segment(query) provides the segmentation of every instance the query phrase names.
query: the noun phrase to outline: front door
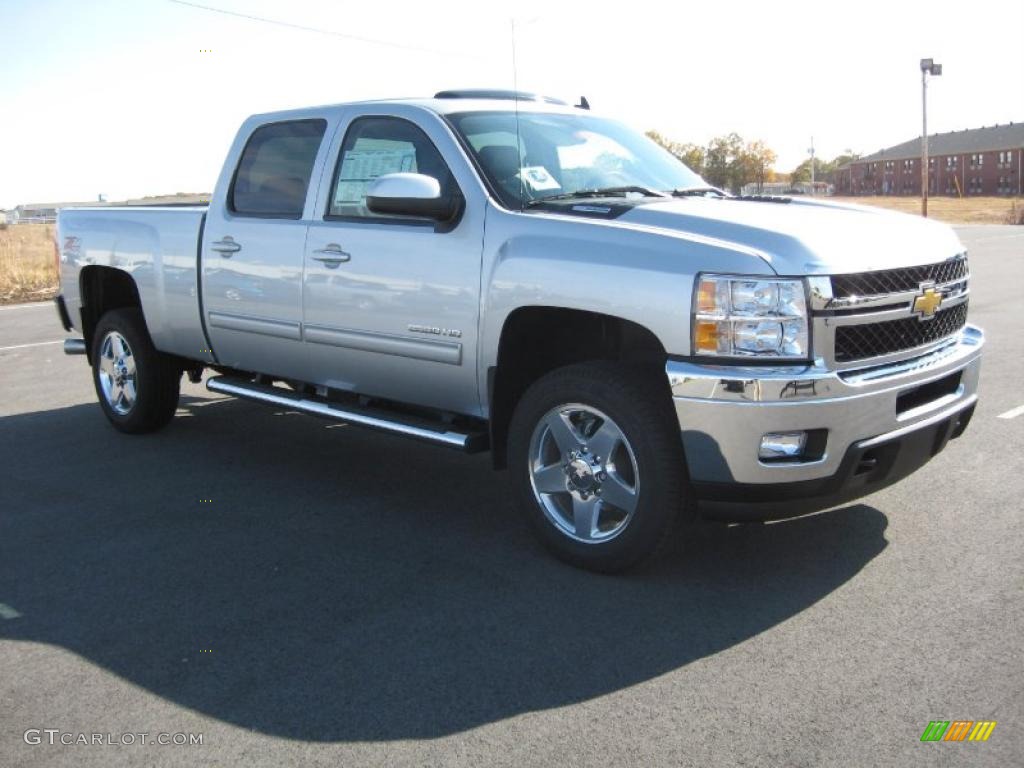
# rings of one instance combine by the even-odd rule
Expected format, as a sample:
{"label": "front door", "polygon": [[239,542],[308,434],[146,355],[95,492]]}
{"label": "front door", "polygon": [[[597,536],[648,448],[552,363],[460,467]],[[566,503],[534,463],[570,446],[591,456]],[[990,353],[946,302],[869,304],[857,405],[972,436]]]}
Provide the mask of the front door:
{"label": "front door", "polygon": [[362,116],[352,120],[329,160],[330,178],[328,194],[308,230],[304,285],[304,334],[311,367],[319,384],[410,403],[428,405],[463,413],[477,413],[479,406],[476,353],[484,206],[476,198],[468,200],[459,220],[444,226],[427,219],[379,216],[366,209],[366,194],[371,181],[382,173],[415,172],[437,177],[444,193],[461,194],[455,177],[425,128],[444,138],[436,125],[422,126],[400,117]]}
{"label": "front door", "polygon": [[323,119],[307,119],[265,124],[257,128],[248,139],[229,189],[221,205],[211,205],[203,236],[203,307],[209,335],[219,363],[239,369],[302,379],[307,371],[301,337],[303,256],[308,225],[304,215],[310,178],[326,127]]}

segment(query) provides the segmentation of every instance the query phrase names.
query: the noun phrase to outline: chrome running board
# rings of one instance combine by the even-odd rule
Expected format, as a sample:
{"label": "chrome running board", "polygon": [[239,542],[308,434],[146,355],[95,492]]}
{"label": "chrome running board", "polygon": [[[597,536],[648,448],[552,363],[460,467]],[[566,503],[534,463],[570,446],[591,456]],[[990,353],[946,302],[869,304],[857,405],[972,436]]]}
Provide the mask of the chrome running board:
{"label": "chrome running board", "polygon": [[219,376],[207,379],[207,390],[283,407],[308,414],[404,436],[454,448],[470,453],[486,450],[488,446],[488,436],[486,430],[464,432],[455,430],[450,425],[390,412],[382,408],[367,407],[335,403],[322,398],[251,381]]}

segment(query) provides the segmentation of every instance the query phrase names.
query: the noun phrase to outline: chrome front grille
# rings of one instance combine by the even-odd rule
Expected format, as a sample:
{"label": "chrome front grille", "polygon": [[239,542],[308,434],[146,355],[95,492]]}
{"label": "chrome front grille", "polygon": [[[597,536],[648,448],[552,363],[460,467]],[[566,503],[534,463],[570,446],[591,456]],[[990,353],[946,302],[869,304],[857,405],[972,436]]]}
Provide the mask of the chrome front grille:
{"label": "chrome front grille", "polygon": [[966,324],[968,304],[964,302],[948,309],[938,311],[933,318],[923,321],[915,317],[892,320],[882,322],[840,326],[835,330],[835,360],[842,363],[872,358],[919,347],[941,340],[961,330]]}
{"label": "chrome front grille", "polygon": [[967,257],[959,257],[934,264],[905,268],[831,276],[832,296],[836,299],[841,299],[898,293],[918,290],[923,283],[943,284],[960,281],[967,277]]}
{"label": "chrome front grille", "polygon": [[[829,366],[842,370],[883,364],[924,354],[958,334],[967,323],[969,271],[966,254],[928,265],[810,278],[813,344],[816,356]],[[942,301],[934,315],[929,317],[915,303],[932,295],[930,289],[942,295]]]}

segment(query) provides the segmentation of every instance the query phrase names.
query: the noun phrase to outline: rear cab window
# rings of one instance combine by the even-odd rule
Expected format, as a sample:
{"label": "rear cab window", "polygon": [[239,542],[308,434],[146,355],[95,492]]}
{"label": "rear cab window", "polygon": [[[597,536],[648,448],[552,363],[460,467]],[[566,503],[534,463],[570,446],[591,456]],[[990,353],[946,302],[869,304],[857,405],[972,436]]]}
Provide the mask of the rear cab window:
{"label": "rear cab window", "polygon": [[261,126],[252,133],[243,151],[231,185],[229,196],[229,209],[237,215],[258,217],[298,219],[302,216],[311,174],[328,123],[322,119],[305,119],[272,123]]}

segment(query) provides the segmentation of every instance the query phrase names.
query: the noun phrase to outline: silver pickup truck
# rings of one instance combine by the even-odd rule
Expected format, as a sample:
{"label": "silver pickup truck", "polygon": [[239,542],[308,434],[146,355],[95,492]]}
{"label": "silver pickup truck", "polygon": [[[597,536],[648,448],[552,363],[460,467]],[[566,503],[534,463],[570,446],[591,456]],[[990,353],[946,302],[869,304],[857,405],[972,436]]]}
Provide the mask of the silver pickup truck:
{"label": "silver pickup truck", "polygon": [[624,124],[548,99],[497,91],[448,91],[431,98],[352,103],[254,116],[244,122],[228,155],[209,206],[65,209],[57,222],[62,294],[56,302],[64,327],[81,331],[64,348],[87,357],[106,418],[123,433],[149,432],[168,424],[175,412],[183,373],[196,383],[208,368],[207,389],[470,451],[490,450],[497,468],[509,467],[514,498],[545,545],[568,562],[594,570],[618,571],[652,554],[674,521],[692,519],[699,510],[734,519],[756,519],[823,508],[883,487],[920,467],[965,429],[975,406],[983,333],[967,323],[969,272],[964,247],[948,226],[910,216],[810,199],[731,196],[711,187],[670,154]]}

